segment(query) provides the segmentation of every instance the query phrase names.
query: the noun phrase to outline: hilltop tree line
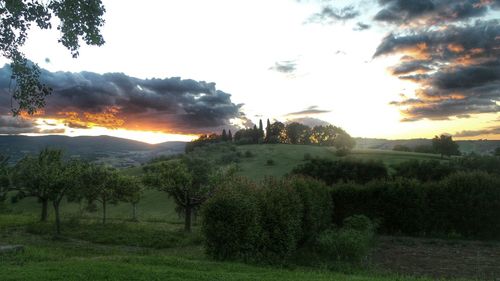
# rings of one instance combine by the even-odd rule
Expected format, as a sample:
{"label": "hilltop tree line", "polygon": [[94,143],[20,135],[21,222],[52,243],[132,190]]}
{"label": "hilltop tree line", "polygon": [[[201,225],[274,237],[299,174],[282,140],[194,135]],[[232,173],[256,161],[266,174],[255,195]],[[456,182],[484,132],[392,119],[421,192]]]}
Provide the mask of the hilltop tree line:
{"label": "hilltop tree line", "polygon": [[310,127],[301,123],[295,122],[287,124],[277,121],[271,124],[268,118],[265,130],[261,119],[258,128],[255,124],[252,128],[242,129],[238,131],[233,135],[231,130],[226,131],[224,128],[220,135],[215,133],[207,135],[202,135],[197,139],[189,143],[186,147],[186,151],[189,152],[193,150],[197,147],[215,143],[230,142],[240,145],[251,144],[297,144],[310,145],[333,146],[341,153],[348,153],[355,145],[355,140],[342,128],[331,125]]}
{"label": "hilltop tree line", "polygon": [[395,151],[412,152],[411,151],[419,153],[423,153],[440,154],[442,158],[444,156],[450,157],[454,155],[456,156],[461,155],[458,144],[454,140],[453,142],[452,136],[446,135],[442,135],[436,136],[432,139],[431,145],[419,145],[413,148],[413,149],[407,146],[399,144],[394,146],[393,149]]}

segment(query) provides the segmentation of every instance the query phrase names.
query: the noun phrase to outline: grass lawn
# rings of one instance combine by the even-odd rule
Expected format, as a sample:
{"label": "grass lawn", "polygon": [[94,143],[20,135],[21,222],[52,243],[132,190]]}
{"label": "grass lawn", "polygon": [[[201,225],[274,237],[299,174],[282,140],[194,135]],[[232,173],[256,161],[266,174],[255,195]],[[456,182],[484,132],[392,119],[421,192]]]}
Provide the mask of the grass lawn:
{"label": "grass lawn", "polygon": [[[430,280],[383,275],[365,270],[356,270],[346,273],[303,267],[289,268],[249,265],[232,262],[217,262],[209,260],[204,254],[201,240],[188,238],[196,236],[197,228],[194,234],[187,235],[180,231],[181,227],[177,225],[123,222],[110,224],[104,227],[96,224],[73,224],[67,221],[63,226],[63,238],[55,239],[49,234],[48,225],[37,223],[34,216],[0,214],[0,244],[21,244],[25,246],[25,251],[14,254],[0,254],[0,280],[171,280],[358,280],[392,281],[397,280]],[[166,237],[173,235],[186,243],[162,244],[158,247],[147,247],[147,242],[143,245],[137,241],[147,241],[158,236],[158,231],[162,231]],[[89,233],[89,228],[93,235],[84,235]],[[116,240],[111,240],[116,235]]]}
{"label": "grass lawn", "polygon": [[[259,180],[269,176],[280,177],[288,173],[296,166],[304,162],[305,154],[312,158],[316,157],[332,159],[342,159],[335,155],[335,149],[330,147],[324,147],[308,145],[265,144],[267,145],[247,145],[237,146],[237,150],[244,154],[249,150],[253,156],[249,157],[242,157],[239,166],[242,168],[240,174],[249,178]],[[351,158],[363,160],[374,160],[383,162],[389,167],[395,164],[414,159],[419,160],[440,160],[440,155],[408,152],[404,152],[370,149],[353,150],[351,154],[343,158]],[[274,160],[272,165],[267,164],[267,160]]]}

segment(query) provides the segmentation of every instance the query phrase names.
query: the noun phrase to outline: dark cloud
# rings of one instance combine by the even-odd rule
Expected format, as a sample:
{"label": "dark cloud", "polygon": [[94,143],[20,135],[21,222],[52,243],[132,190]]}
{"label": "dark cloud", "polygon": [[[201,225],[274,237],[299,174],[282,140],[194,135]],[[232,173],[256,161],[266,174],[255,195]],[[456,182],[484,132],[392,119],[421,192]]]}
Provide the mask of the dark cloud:
{"label": "dark cloud", "polygon": [[452,136],[457,137],[475,137],[483,135],[500,135],[500,126],[494,126],[496,127],[485,128],[487,129],[475,130],[466,130],[459,132],[456,133]]}
{"label": "dark cloud", "polygon": [[304,117],[300,118],[288,119],[285,123],[287,124],[295,122],[306,125],[310,127],[319,126],[323,126],[332,125],[328,122],[324,121],[320,119],[308,117]]}
{"label": "dark cloud", "polygon": [[355,31],[361,31],[369,29],[371,26],[371,25],[360,22],[357,22],[355,27],[352,29]]}
{"label": "dark cloud", "polygon": [[349,20],[357,17],[360,13],[352,6],[348,6],[338,9],[332,6],[323,6],[321,11],[312,15],[307,21],[307,23],[314,23],[331,24],[336,22]]}
{"label": "dark cloud", "polygon": [[318,106],[311,106],[303,110],[286,114],[286,116],[303,115],[310,115],[326,113],[332,112],[330,110],[326,110],[318,109]]}
{"label": "dark cloud", "polygon": [[33,120],[22,117],[13,117],[8,115],[0,116],[0,134],[25,134],[29,133],[46,134],[56,134],[63,133],[66,131],[62,128],[46,129],[42,129],[38,128],[36,124]]}
{"label": "dark cloud", "polygon": [[378,21],[387,22],[395,24],[414,24],[416,25],[424,23],[429,24],[438,24],[448,22],[462,21],[471,18],[475,18],[483,16],[491,9],[497,9],[500,5],[500,0],[378,0],[379,4],[383,8],[375,15],[374,19]]}
{"label": "dark cloud", "polygon": [[411,60],[413,61],[403,62],[396,66],[391,69],[393,75],[402,75],[415,72],[422,71],[426,72],[432,70],[430,66],[431,62],[427,60]]}
{"label": "dark cloud", "polygon": [[0,134],[13,134],[32,133],[36,131],[38,129],[34,126],[36,125],[33,121],[19,117],[5,116],[0,116]]}
{"label": "dark cloud", "polygon": [[390,71],[401,79],[413,81],[420,84],[420,88],[415,92],[415,98],[405,98],[401,101],[391,103],[400,106],[405,117],[404,121],[413,121],[425,118],[434,119],[447,119],[453,116],[459,117],[479,113],[492,113],[500,111],[500,106],[496,104],[500,99],[500,23],[496,20],[490,21],[477,21],[472,24],[449,26],[445,29],[432,31],[415,31],[401,35],[389,34],[379,45],[374,56],[394,54],[404,54],[399,65],[394,66]]}
{"label": "dark cloud", "polygon": [[[175,133],[190,133],[207,132],[213,129],[229,125],[230,119],[242,117],[241,104],[234,104],[231,100],[231,95],[216,89],[215,83],[210,83],[175,77],[162,79],[140,79],[128,76],[122,73],[112,73],[100,74],[89,72],[72,73],[68,72],[51,72],[42,70],[42,81],[51,86],[54,90],[52,95],[47,98],[43,116],[63,120],[69,126],[75,128],[82,128],[97,125],[112,128],[120,127],[130,129],[154,130]],[[0,113],[5,114],[10,111],[10,97],[7,91],[10,77],[10,68],[6,66],[0,69]]]}
{"label": "dark cloud", "polygon": [[286,61],[282,61],[276,62],[274,63],[276,64],[268,69],[287,74],[290,74],[296,71],[297,67],[296,61],[290,60]]}

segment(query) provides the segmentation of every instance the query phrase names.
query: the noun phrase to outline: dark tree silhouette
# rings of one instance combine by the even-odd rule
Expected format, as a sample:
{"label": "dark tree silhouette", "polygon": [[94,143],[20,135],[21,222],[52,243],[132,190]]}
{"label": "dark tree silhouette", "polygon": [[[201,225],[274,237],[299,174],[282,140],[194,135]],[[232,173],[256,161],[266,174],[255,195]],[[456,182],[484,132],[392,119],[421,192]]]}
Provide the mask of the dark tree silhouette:
{"label": "dark tree silhouette", "polygon": [[13,86],[11,90],[13,100],[17,101],[17,107],[12,107],[12,111],[15,116],[24,111],[30,114],[34,113],[45,105],[45,97],[51,93],[52,89],[40,81],[40,75],[41,71],[38,65],[30,62],[20,50],[26,41],[31,27],[36,24],[40,29],[51,29],[54,15],[59,21],[58,30],[62,32],[59,42],[69,50],[74,58],[79,55],[80,40],[83,40],[86,44],[99,46],[105,43],[99,29],[104,25],[103,15],[105,10],[101,0],[51,0],[47,1],[35,0],[10,0],[8,1],[0,1],[0,53],[11,62]]}
{"label": "dark tree silhouette", "polygon": [[443,135],[439,136],[435,136],[433,140],[432,141],[432,145],[434,150],[442,156],[440,157],[446,156],[450,157],[452,155],[460,155],[459,147],[457,143],[453,141],[451,136]]}
{"label": "dark tree silhouette", "polygon": [[8,160],[9,158],[3,155],[0,155],[0,204],[4,201],[7,195],[7,193],[10,189],[11,187],[10,174],[10,169],[8,165]]}
{"label": "dark tree silhouette", "polygon": [[228,141],[231,142],[233,141],[233,136],[231,130],[228,130]]}
{"label": "dark tree silhouette", "polygon": [[21,159],[16,165],[14,169],[13,180],[14,187],[18,192],[18,198],[31,197],[36,197],[42,205],[40,220],[43,221],[47,221],[48,209],[48,205],[50,198],[51,189],[55,179],[59,176],[62,164],[62,151],[49,149],[44,149],[39,153],[37,157],[27,156]]}
{"label": "dark tree silhouette", "polygon": [[224,128],[222,132],[221,139],[224,143],[225,142],[228,140],[227,134],[225,129]]}

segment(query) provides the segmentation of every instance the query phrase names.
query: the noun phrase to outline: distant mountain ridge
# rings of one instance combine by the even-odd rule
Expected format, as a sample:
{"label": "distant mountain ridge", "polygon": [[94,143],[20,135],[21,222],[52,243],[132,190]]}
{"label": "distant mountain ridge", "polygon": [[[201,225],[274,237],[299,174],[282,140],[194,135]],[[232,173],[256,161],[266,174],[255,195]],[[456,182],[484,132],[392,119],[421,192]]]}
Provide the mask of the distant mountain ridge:
{"label": "distant mountain ridge", "polygon": [[167,142],[154,145],[127,139],[108,136],[83,136],[73,137],[53,135],[43,136],[0,135],[0,154],[8,155],[11,162],[15,162],[27,154],[35,154],[46,147],[53,148],[62,149],[67,156],[80,158],[92,161],[105,162],[117,166],[134,166],[145,162],[154,157],[171,154],[184,153],[185,142]]}

